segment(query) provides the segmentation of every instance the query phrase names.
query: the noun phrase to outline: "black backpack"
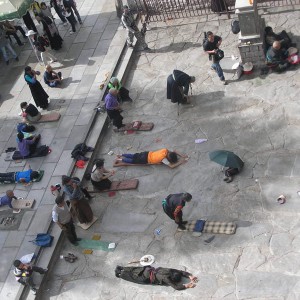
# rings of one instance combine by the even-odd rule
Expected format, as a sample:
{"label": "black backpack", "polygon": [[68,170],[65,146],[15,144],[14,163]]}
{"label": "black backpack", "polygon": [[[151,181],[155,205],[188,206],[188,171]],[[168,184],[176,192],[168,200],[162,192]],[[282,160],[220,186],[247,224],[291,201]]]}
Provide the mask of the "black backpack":
{"label": "black backpack", "polygon": [[240,25],[238,20],[232,20],[231,25],[231,29],[233,34],[238,34],[240,31]]}

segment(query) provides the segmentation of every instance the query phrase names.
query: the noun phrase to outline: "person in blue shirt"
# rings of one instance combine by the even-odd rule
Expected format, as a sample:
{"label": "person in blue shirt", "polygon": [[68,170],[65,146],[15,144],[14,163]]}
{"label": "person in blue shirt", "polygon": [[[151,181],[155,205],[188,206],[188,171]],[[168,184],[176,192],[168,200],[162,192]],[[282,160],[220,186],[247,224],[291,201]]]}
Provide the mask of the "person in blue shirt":
{"label": "person in blue shirt", "polygon": [[5,195],[1,197],[0,198],[0,207],[3,206],[7,205],[11,208],[13,208],[12,204],[12,200],[18,198],[13,194],[15,193],[11,190],[7,190]]}
{"label": "person in blue shirt", "polygon": [[39,173],[38,171],[34,171],[31,169],[29,169],[25,171],[15,172],[0,173],[0,183],[22,183],[25,185],[31,184],[30,183],[30,182],[35,180],[39,177]]}

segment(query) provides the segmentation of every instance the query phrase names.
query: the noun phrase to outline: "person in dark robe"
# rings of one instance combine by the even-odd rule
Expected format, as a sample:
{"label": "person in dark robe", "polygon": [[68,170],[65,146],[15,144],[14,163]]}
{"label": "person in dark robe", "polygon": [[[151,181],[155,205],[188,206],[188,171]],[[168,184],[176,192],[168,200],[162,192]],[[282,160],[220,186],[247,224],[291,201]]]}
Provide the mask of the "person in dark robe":
{"label": "person in dark robe", "polygon": [[91,208],[88,202],[84,199],[84,195],[89,196],[89,198],[93,198],[81,187],[79,179],[77,178],[71,178],[67,176],[63,175],[62,178],[62,184],[64,188],[64,192],[68,195],[71,203],[71,205],[74,210],[79,222],[82,223],[88,223],[92,221],[93,219],[93,213]]}
{"label": "person in dark robe", "polygon": [[195,78],[194,76],[190,76],[187,74],[179,70],[174,70],[172,74],[168,76],[167,81],[167,99],[171,99],[171,103],[176,103],[187,104],[191,102],[188,100],[188,96],[189,88],[191,83],[195,82]]}
{"label": "person in dark robe", "polygon": [[40,13],[36,18],[39,22],[40,21],[43,27],[43,29],[50,43],[51,48],[54,50],[58,50],[62,48],[62,44],[63,40],[59,34],[58,30],[54,22],[51,18]]}
{"label": "person in dark robe", "polygon": [[[150,266],[138,267],[127,267],[117,266],[115,270],[115,276],[124,280],[132,282],[139,284],[150,285],[157,285],[170,286],[177,290],[182,290],[195,287],[198,280],[197,277],[193,276],[191,273],[175,269],[167,268],[154,268]],[[181,283],[183,277],[191,280],[187,283]]]}
{"label": "person in dark robe", "polygon": [[95,163],[92,170],[91,175],[91,182],[94,187],[95,188],[99,190],[106,190],[110,188],[112,183],[109,177],[113,176],[115,173],[115,171],[114,170],[110,171],[104,168],[104,160],[102,159],[98,159]]}
{"label": "person in dark robe", "polygon": [[186,229],[184,225],[188,222],[187,221],[183,221],[182,216],[183,218],[182,210],[187,202],[190,202],[193,196],[189,193],[181,193],[177,194],[171,194],[166,197],[162,202],[163,209],[166,214],[173,220],[175,220],[175,222],[178,226],[179,229],[184,230]]}
{"label": "person in dark robe", "polygon": [[28,67],[25,67],[24,78],[28,85],[31,91],[32,96],[35,102],[36,106],[40,107],[43,109],[47,109],[48,105],[48,100],[49,96],[48,95],[43,88],[40,83],[36,78],[37,73],[33,70],[32,70],[30,66],[26,66]]}
{"label": "person in dark robe", "polygon": [[25,15],[22,17],[25,25],[26,25],[27,29],[29,30],[33,30],[34,32],[38,32],[38,31],[30,14],[28,10]]}
{"label": "person in dark robe", "polygon": [[227,12],[228,10],[228,6],[226,2],[226,0],[211,0],[211,10],[216,13],[220,13],[218,14],[221,15],[221,12]]}

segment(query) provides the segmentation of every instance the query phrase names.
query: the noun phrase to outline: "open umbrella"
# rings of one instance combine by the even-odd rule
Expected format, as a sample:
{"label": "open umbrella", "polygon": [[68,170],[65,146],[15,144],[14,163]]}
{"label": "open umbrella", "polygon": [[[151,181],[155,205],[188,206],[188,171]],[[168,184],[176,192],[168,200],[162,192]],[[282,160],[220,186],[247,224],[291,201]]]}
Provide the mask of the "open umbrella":
{"label": "open umbrella", "polygon": [[237,155],[232,152],[225,150],[217,150],[209,153],[210,160],[215,162],[225,167],[238,168],[239,172],[241,170],[244,164],[244,163]]}
{"label": "open umbrella", "polygon": [[30,7],[30,6],[33,2],[33,0],[0,0],[0,21],[9,20],[11,20],[17,18],[21,18],[27,11]]}

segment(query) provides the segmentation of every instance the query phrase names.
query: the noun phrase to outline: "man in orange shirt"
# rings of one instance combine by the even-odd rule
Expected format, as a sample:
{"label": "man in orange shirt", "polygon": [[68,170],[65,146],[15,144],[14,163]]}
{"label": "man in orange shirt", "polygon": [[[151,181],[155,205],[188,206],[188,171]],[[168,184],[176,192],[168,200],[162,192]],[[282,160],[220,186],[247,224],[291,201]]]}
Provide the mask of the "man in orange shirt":
{"label": "man in orange shirt", "polygon": [[160,164],[162,163],[171,167],[172,167],[172,164],[176,164],[178,161],[178,156],[184,156],[175,151],[169,151],[168,149],[164,148],[156,151],[148,151],[139,153],[129,154],[123,154],[119,156],[118,157],[117,161],[121,161],[125,163],[132,164]]}

